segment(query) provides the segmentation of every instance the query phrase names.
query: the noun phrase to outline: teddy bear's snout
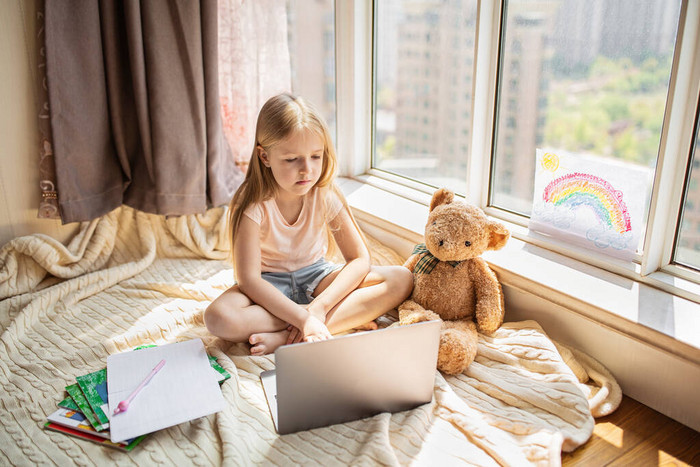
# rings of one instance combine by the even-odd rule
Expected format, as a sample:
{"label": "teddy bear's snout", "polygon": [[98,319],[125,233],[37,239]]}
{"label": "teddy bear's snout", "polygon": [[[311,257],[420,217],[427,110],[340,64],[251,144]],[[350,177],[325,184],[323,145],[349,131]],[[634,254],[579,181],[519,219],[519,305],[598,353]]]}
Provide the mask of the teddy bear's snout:
{"label": "teddy bear's snout", "polygon": [[[470,247],[471,246],[471,242],[469,241],[465,241],[464,244],[466,247]],[[440,247],[444,246],[444,240],[439,240],[438,245]]]}

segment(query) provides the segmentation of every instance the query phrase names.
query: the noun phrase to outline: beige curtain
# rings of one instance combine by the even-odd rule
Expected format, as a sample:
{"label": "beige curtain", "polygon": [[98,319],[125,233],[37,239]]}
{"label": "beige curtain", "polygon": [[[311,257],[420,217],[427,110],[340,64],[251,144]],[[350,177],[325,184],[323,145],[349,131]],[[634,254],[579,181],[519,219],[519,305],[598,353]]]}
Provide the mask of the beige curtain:
{"label": "beige curtain", "polygon": [[207,207],[227,204],[244,174],[236,166],[224,136],[220,111],[217,36],[218,32],[217,5],[216,0],[123,0],[86,0],[79,2],[45,0],[46,55],[49,103],[60,212],[64,223],[96,218],[124,204],[149,213],[177,215],[203,212]]}

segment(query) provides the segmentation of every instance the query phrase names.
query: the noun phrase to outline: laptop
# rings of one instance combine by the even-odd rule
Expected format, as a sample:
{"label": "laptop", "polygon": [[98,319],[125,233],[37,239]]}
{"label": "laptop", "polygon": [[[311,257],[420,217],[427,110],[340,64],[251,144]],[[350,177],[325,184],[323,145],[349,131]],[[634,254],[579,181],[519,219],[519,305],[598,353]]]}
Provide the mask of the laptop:
{"label": "laptop", "polygon": [[441,322],[429,321],[409,325],[356,333],[317,342],[292,344],[280,347],[275,351],[276,369],[261,372],[260,377],[276,430],[279,435],[356,420],[384,412],[397,412],[410,409],[431,401],[434,386]]}

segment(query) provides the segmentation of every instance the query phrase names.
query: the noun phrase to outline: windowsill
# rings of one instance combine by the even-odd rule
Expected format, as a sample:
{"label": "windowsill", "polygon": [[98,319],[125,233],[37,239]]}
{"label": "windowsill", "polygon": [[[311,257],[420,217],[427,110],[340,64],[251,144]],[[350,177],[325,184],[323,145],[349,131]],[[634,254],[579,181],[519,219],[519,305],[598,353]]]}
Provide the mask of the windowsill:
{"label": "windowsill", "polygon": [[[686,360],[695,365],[700,364],[700,304],[668,292],[545,249],[512,237],[503,250],[486,252],[483,256],[496,272],[504,286],[515,288],[566,308],[615,331]],[[426,193],[371,176],[340,178],[339,184],[359,222],[371,225],[375,228],[392,234],[392,245],[404,258],[410,254],[413,244],[421,242],[430,198]]]}

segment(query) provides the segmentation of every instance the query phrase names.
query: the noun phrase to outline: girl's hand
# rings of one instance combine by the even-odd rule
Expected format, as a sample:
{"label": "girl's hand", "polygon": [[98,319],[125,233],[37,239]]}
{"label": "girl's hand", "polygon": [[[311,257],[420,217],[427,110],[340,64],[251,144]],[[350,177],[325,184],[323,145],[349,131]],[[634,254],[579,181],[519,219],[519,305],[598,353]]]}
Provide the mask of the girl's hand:
{"label": "girl's hand", "polygon": [[326,340],[332,338],[332,336],[325,324],[320,319],[310,313],[308,317],[304,323],[302,331],[303,335],[303,340],[306,341]]}
{"label": "girl's hand", "polygon": [[286,344],[298,343],[302,340],[303,336],[299,329],[295,327],[290,324],[287,328],[290,332]]}
{"label": "girl's hand", "polygon": [[288,344],[303,341],[311,342],[312,341],[326,340],[332,337],[329,331],[323,322],[313,315],[309,314],[302,326],[301,330],[293,327],[290,332],[287,342]]}

